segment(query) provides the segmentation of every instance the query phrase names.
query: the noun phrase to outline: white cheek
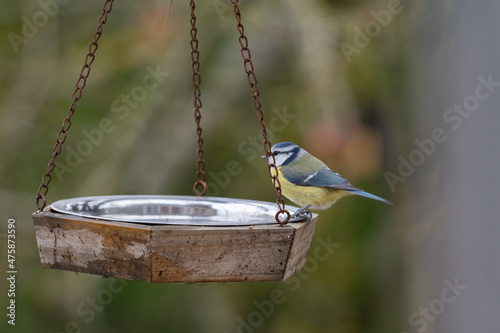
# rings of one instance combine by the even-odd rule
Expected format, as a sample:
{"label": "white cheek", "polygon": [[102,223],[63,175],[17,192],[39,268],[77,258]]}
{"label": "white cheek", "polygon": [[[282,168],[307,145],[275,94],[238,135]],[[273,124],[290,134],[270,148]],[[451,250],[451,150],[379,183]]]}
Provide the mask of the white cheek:
{"label": "white cheek", "polygon": [[291,155],[289,154],[283,154],[283,153],[276,156],[275,155],[276,160],[276,164],[277,166],[281,166],[288,158]]}
{"label": "white cheek", "polygon": [[[274,159],[276,163],[277,167],[280,164],[279,159],[279,155],[274,155]],[[273,164],[273,158],[272,156],[268,156],[268,160],[269,164]]]}
{"label": "white cheek", "polygon": [[[273,163],[273,157],[272,156],[268,156],[268,163],[271,164]],[[277,159],[276,156],[274,156],[276,160],[276,164],[277,163]]]}

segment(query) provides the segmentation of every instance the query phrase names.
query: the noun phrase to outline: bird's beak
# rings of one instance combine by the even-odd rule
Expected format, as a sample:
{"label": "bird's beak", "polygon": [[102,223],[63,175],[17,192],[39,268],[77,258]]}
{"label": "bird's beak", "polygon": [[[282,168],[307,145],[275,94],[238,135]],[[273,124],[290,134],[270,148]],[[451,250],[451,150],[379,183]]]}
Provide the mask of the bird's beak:
{"label": "bird's beak", "polygon": [[262,159],[266,159],[266,155],[262,155],[261,157]]}

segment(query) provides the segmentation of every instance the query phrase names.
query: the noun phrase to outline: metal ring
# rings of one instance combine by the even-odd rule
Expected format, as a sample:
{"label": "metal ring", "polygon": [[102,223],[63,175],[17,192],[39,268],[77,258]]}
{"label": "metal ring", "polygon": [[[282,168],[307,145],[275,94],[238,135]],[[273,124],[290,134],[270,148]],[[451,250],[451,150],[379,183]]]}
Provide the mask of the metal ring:
{"label": "metal ring", "polygon": [[[283,226],[287,223],[288,223],[291,217],[291,215],[289,211],[285,209],[282,209],[276,213],[275,217],[276,221],[281,225],[279,226]],[[281,213],[282,214],[286,214],[287,216],[285,220],[283,222],[280,218]]]}
{"label": "metal ring", "polygon": [[[201,196],[202,196],[206,193],[207,189],[207,185],[205,181],[201,180],[197,180],[194,185],[193,188],[194,191],[196,195]],[[200,191],[199,192],[198,187],[201,186],[203,187],[202,191]]]}

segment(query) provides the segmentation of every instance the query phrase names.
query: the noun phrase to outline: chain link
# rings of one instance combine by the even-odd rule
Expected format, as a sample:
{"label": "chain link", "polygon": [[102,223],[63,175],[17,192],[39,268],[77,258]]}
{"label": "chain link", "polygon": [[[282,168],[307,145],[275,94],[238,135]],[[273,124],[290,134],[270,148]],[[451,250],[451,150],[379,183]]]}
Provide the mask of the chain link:
{"label": "chain link", "polygon": [[75,111],[77,101],[82,97],[83,90],[86,84],[87,79],[90,74],[92,64],[95,59],[95,53],[98,47],[98,41],[102,34],[103,25],[107,22],[107,15],[111,12],[114,0],[106,0],[106,1],[103,7],[103,11],[99,19],[99,24],[94,35],[94,40],[89,46],[89,51],[85,59],[85,63],[80,73],[80,75],[76,83],[76,87],[72,96],[73,101],[68,110],[68,116],[63,121],[62,126],[56,137],[56,143],[52,149],[52,156],[47,168],[47,172],[44,173],[42,177],[42,182],[38,190],[36,201],[36,205],[39,211],[42,211],[46,205],[46,198],[49,188],[49,184],[52,179],[52,172],[56,166],[55,160],[58,155],[61,154],[63,144],[66,140],[68,131],[72,124],[71,119]]}
{"label": "chain link", "polygon": [[[271,144],[267,137],[267,131],[264,122],[264,116],[259,98],[260,93],[257,84],[257,77],[256,77],[247,38],[244,32],[244,27],[241,21],[241,14],[238,5],[238,0],[230,0],[234,7],[234,14],[237,20],[237,29],[240,35],[238,39],[241,49],[241,54],[244,64],[244,69],[247,75],[248,81],[250,85],[251,94],[254,100],[254,105],[260,124],[261,132],[264,139],[263,146],[266,152],[266,160],[269,170],[269,174],[273,182],[273,186],[277,196],[276,202],[279,209],[275,216],[276,221],[282,226],[288,222],[291,216],[288,210],[285,209],[285,205],[281,191],[281,185],[278,176],[278,170],[276,166],[275,158],[271,151]],[[272,163],[268,161],[271,156]],[[279,217],[285,215],[283,220]]]}
{"label": "chain link", "polygon": [[200,86],[201,82],[199,55],[197,33],[196,23],[195,6],[194,0],[190,0],[191,14],[190,22],[192,27],[190,31],[191,37],[191,55],[193,76],[192,74],[194,90],[194,105],[195,109],[194,116],[197,126],[196,130],[197,132],[197,141],[198,147],[197,152],[198,156],[196,178],[193,188],[196,195],[203,196],[207,190],[207,185],[205,181],[205,161],[203,157],[204,153],[203,146],[204,140],[202,137],[201,116],[200,108],[202,107]]}

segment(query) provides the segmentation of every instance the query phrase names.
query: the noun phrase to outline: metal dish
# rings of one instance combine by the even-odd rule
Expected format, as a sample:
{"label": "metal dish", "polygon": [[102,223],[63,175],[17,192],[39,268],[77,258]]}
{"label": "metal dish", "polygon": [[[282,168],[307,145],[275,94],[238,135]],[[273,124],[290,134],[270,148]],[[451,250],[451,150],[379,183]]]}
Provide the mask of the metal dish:
{"label": "metal dish", "polygon": [[[121,196],[101,196],[74,198],[57,201],[51,205],[52,210],[60,213],[104,220],[151,224],[185,225],[200,226],[243,226],[269,224],[276,224],[275,215],[278,210],[276,203],[249,200],[213,197],[136,195],[125,195]],[[301,217],[291,218],[289,222],[297,222],[307,220],[302,215]],[[287,206],[291,213],[298,208]]]}

